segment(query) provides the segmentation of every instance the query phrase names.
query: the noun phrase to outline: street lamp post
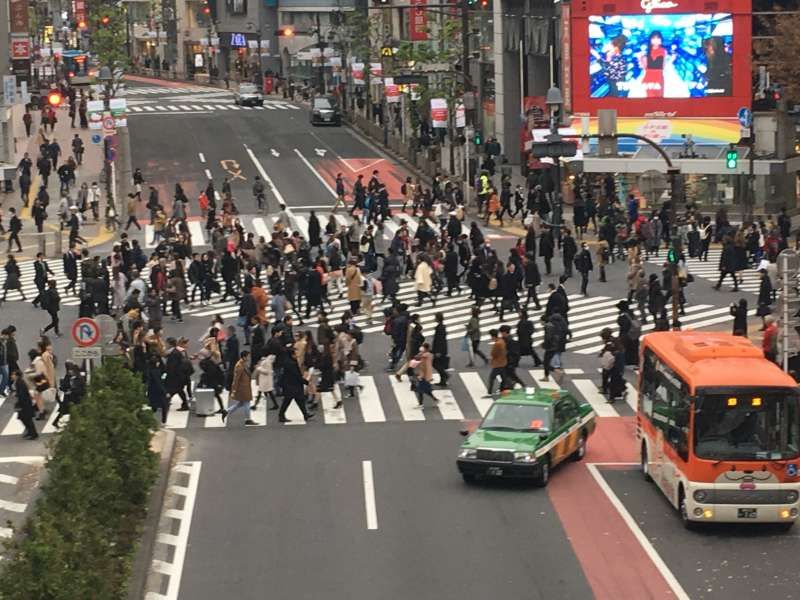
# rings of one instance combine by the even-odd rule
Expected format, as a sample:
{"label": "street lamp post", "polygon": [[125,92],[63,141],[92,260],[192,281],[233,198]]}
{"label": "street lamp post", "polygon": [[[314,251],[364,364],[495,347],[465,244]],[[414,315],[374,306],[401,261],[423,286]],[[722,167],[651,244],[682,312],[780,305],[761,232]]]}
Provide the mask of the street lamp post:
{"label": "street lamp post", "polygon": [[[550,114],[550,133],[547,137],[548,142],[560,142],[562,139],[559,133],[560,110],[564,103],[561,90],[554,86],[548,89],[545,102]],[[561,198],[561,187],[560,156],[553,156],[553,176],[554,182],[553,207],[553,215],[552,222],[554,226],[556,239],[560,239],[561,213],[562,209]]]}
{"label": "street lamp post", "polygon": [[261,27],[256,27],[255,23],[249,22],[247,24],[248,28],[253,29],[257,36],[257,69],[256,80],[255,82],[259,89],[263,89],[263,71],[261,58],[262,36],[262,31]]}

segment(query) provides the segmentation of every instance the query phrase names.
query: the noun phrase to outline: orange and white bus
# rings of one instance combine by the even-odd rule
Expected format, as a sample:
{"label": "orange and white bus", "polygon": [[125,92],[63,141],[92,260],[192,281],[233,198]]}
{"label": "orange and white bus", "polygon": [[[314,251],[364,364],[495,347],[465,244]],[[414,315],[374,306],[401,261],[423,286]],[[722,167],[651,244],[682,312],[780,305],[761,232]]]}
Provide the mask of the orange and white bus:
{"label": "orange and white bus", "polygon": [[800,391],[795,380],[770,361],[747,338],[712,332],[651,332],[642,340],[637,419],[637,439],[640,444],[641,466],[645,478],[654,480],[679,512],[686,527],[705,521],[732,522],[779,522],[788,530],[798,517],[800,490]]}

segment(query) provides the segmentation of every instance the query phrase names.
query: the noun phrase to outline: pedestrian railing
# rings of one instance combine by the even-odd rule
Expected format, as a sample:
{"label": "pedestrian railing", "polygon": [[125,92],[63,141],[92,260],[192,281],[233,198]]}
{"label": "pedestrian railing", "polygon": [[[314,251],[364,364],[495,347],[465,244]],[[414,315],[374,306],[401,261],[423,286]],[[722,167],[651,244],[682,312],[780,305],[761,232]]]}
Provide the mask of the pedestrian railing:
{"label": "pedestrian railing", "polygon": [[[62,231],[43,231],[45,232],[19,233],[20,240],[24,248],[29,245],[30,240],[37,246],[37,252],[40,252],[48,258],[61,258],[63,251],[63,244]],[[16,249],[12,247],[11,250]]]}

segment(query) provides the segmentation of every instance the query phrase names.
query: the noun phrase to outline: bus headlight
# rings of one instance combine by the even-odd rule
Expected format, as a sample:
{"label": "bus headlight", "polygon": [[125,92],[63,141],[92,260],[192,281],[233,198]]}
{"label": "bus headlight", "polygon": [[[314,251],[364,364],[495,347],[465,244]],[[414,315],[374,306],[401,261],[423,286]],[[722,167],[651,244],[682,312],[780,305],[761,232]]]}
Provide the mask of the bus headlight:
{"label": "bus headlight", "polygon": [[694,500],[699,503],[703,503],[707,500],[709,495],[706,490],[699,489],[694,491],[693,496]]}
{"label": "bus headlight", "polygon": [[791,490],[786,492],[785,498],[785,502],[788,503],[793,503],[797,502],[799,496],[798,492],[794,490]]}

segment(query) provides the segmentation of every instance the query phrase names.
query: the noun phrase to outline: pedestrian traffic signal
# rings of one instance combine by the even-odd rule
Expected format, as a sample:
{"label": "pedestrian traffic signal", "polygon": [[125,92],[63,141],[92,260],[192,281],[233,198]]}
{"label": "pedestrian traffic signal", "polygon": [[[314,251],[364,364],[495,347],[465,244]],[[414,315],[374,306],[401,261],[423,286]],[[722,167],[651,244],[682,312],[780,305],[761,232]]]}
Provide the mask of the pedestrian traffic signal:
{"label": "pedestrian traffic signal", "polygon": [[734,148],[732,148],[727,151],[726,156],[726,165],[727,169],[733,170],[737,168],[738,158],[738,151]]}
{"label": "pedestrian traffic signal", "polygon": [[295,33],[293,28],[291,27],[282,27],[276,31],[276,35],[280,37],[293,37]]}
{"label": "pedestrian traffic signal", "polygon": [[62,97],[60,93],[55,91],[48,94],[48,104],[53,107],[59,107],[62,102]]}
{"label": "pedestrian traffic signal", "polygon": [[480,131],[475,131],[473,138],[473,143],[477,146],[483,145],[482,144],[482,135]]}
{"label": "pedestrian traffic signal", "polygon": [[207,6],[204,6],[202,10],[203,14],[208,15],[210,14],[210,7],[206,5]]}

